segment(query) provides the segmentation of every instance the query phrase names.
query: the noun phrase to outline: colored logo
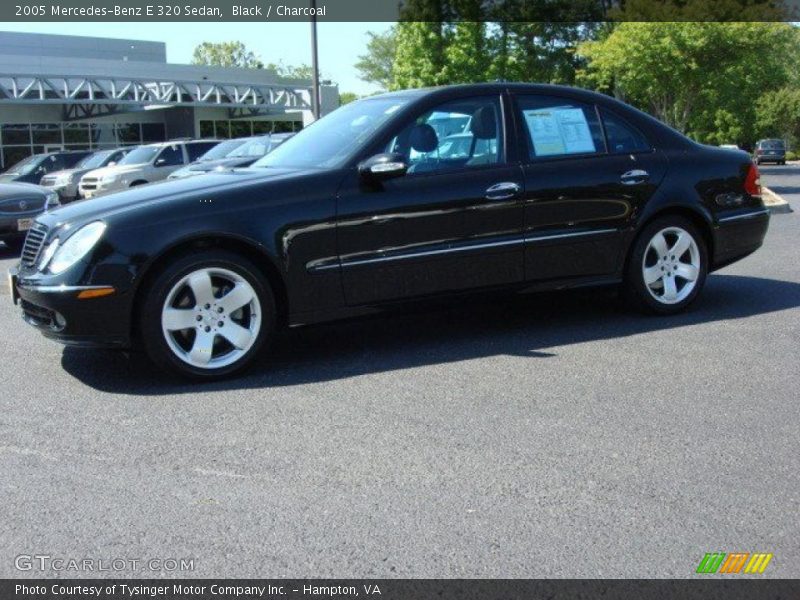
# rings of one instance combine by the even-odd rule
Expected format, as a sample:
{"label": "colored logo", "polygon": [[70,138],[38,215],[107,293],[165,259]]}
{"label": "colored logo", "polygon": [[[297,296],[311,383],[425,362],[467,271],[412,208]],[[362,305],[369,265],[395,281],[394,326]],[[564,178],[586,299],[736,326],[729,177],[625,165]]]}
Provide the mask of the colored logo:
{"label": "colored logo", "polygon": [[697,568],[696,572],[700,574],[712,574],[716,573],[729,574],[737,574],[741,573],[750,574],[759,574],[764,572],[767,566],[773,557],[773,553],[729,553],[717,552],[715,553],[706,553]]}

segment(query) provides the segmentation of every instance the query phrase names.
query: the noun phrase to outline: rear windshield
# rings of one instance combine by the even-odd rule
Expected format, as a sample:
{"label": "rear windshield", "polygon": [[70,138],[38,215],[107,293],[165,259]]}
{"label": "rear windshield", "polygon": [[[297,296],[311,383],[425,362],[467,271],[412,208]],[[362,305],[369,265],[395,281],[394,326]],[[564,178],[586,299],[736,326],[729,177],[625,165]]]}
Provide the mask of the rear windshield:
{"label": "rear windshield", "polygon": [[783,148],[784,144],[783,140],[766,140],[761,142],[761,147],[764,148],[774,149],[777,148]]}

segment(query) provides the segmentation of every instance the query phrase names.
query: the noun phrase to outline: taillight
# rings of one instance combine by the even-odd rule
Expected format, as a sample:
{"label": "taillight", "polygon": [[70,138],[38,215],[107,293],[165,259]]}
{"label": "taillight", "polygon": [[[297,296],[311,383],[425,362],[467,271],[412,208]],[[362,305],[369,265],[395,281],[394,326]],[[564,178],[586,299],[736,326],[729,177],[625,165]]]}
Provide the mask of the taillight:
{"label": "taillight", "polygon": [[758,168],[754,163],[751,163],[744,182],[744,191],[751,196],[761,197],[760,178]]}
{"label": "taillight", "polygon": [[757,149],[756,151],[756,155],[761,155],[763,154],[763,150],[761,149]]}

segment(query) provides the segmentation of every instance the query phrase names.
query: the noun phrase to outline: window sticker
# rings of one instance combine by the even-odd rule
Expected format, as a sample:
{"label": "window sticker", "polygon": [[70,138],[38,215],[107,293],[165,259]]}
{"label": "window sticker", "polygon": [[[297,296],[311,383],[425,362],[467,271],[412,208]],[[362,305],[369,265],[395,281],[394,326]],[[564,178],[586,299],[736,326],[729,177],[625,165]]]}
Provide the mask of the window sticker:
{"label": "window sticker", "polygon": [[532,109],[523,111],[536,155],[543,156],[584,153],[595,153],[596,149],[586,117],[582,108],[549,108],[545,109]]}

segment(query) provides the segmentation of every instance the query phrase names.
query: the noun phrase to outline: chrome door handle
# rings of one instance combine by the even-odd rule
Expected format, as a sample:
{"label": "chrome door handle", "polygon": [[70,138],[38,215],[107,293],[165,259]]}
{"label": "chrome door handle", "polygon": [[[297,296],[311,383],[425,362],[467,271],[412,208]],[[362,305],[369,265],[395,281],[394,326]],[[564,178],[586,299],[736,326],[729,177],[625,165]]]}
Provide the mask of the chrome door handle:
{"label": "chrome door handle", "polygon": [[647,171],[636,169],[624,173],[620,176],[620,180],[622,184],[627,185],[635,185],[640,184],[646,182],[649,178],[649,174]]}
{"label": "chrome door handle", "polygon": [[521,189],[519,184],[512,182],[502,182],[493,185],[488,188],[485,193],[485,198],[489,200],[503,200],[512,198],[518,195]]}

